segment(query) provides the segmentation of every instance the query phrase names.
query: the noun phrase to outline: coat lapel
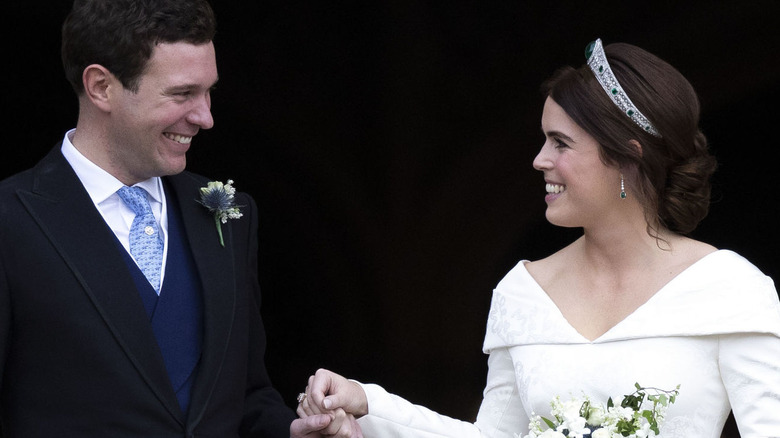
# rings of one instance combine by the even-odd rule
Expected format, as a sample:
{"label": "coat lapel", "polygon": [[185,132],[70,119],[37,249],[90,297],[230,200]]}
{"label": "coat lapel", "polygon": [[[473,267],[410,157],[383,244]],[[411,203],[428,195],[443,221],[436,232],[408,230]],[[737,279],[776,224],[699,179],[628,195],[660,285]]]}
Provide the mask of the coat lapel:
{"label": "coat lapel", "polygon": [[231,232],[229,227],[223,225],[225,248],[220,245],[214,217],[205,207],[198,203],[200,187],[206,185],[188,173],[164,178],[167,194],[172,194],[167,199],[169,207],[174,206],[180,209],[181,216],[203,287],[204,315],[204,333],[201,360],[193,389],[188,422],[191,427],[198,422],[204,411],[215,385],[223,363],[233,321],[236,300],[235,267],[231,245]]}
{"label": "coat lapel", "polygon": [[102,318],[141,376],[168,411],[178,420],[181,416],[181,411],[165,370],[164,363],[140,297],[121,254],[115,237],[92,202],[80,181],[57,147],[36,166],[32,191],[19,191],[20,199],[66,263]]}

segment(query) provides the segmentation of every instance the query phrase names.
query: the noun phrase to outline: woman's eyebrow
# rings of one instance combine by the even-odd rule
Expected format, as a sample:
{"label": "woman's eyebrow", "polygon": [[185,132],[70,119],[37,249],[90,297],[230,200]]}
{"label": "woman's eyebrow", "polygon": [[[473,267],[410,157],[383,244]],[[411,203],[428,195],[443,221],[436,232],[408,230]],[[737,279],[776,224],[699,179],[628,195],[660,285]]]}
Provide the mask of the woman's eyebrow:
{"label": "woman's eyebrow", "polygon": [[546,136],[554,138],[556,138],[572,143],[576,143],[572,138],[563,133],[559,131],[546,131],[546,132],[542,129]]}

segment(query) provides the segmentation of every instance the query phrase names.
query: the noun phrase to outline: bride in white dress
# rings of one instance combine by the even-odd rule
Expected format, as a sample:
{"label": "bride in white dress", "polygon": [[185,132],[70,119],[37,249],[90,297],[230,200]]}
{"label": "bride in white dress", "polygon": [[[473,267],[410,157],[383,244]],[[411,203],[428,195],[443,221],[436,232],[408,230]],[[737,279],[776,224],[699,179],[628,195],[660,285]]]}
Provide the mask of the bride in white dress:
{"label": "bride in white dress", "polygon": [[599,39],[588,48],[588,62],[579,69],[562,68],[545,85],[547,96],[540,125],[546,140],[532,165],[544,174],[548,220],[557,226],[583,228],[582,237],[543,260],[519,262],[494,289],[484,345],[489,367],[484,397],[475,423],[456,420],[411,403],[375,385],[353,382],[327,370],[319,370],[310,380],[297,412],[303,417],[339,408],[358,418],[359,429],[347,421],[336,436],[395,437],[474,437],[509,438],[526,435],[533,414],[551,418],[551,399],[585,394],[600,405],[633,391],[635,381],[643,386],[670,389],[680,386],[678,399],[668,408],[659,436],[666,438],[718,438],[732,409],[742,438],[780,437],[780,303],[773,281],[740,255],[686,237],[708,212],[710,179],[716,164],[698,127],[699,103],[689,82],[670,65],[636,46],[616,43],[603,48]]}

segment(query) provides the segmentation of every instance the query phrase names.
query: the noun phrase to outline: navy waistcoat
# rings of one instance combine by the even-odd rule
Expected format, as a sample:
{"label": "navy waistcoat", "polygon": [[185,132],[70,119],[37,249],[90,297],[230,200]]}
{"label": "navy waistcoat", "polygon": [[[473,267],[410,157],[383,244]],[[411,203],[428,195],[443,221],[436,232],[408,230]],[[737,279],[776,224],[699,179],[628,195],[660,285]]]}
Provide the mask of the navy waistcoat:
{"label": "navy waistcoat", "polygon": [[184,232],[184,227],[177,207],[170,193],[166,191],[168,199],[168,246],[165,273],[159,297],[127,251],[122,251],[147,312],[173,388],[185,417],[188,410],[192,386],[195,378],[200,357],[203,333],[202,287],[190,246]]}

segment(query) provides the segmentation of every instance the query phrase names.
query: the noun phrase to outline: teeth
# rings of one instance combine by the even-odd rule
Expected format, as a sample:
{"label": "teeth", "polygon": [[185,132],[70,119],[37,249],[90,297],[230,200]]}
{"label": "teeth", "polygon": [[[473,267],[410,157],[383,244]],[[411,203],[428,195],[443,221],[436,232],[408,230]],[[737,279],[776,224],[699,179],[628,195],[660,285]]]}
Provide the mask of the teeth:
{"label": "teeth", "polygon": [[185,136],[166,133],[164,135],[168,138],[174,141],[184,144],[188,144],[191,142],[192,138],[191,136]]}
{"label": "teeth", "polygon": [[565,191],[565,186],[561,185],[553,184],[548,184],[550,183],[546,184],[546,191],[549,193],[557,194],[562,192]]}

